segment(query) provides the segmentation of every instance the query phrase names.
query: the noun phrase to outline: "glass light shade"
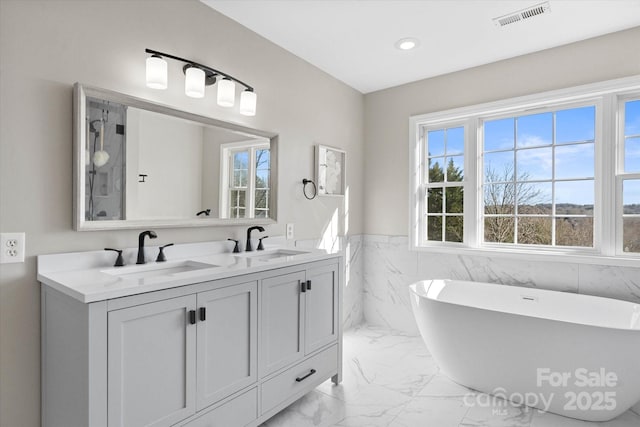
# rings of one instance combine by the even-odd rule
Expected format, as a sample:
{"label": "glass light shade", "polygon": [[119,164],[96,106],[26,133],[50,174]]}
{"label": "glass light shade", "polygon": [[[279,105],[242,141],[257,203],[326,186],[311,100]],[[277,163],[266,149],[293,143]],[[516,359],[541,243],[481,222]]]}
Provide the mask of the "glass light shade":
{"label": "glass light shade", "polygon": [[146,85],[151,88],[158,89],[166,89],[167,87],[168,74],[167,71],[167,62],[163,58],[155,56],[151,56],[146,59]]}
{"label": "glass light shade", "polygon": [[218,105],[225,107],[233,107],[235,100],[235,84],[231,79],[224,78],[218,83],[217,100]]}
{"label": "glass light shade", "polygon": [[249,116],[255,116],[256,112],[257,96],[255,92],[246,90],[241,93],[240,104],[239,112],[244,115]]}
{"label": "glass light shade", "polygon": [[185,75],[185,94],[190,97],[196,98],[200,98],[204,97],[205,91],[205,72],[201,69],[195,67],[191,67],[186,70]]}

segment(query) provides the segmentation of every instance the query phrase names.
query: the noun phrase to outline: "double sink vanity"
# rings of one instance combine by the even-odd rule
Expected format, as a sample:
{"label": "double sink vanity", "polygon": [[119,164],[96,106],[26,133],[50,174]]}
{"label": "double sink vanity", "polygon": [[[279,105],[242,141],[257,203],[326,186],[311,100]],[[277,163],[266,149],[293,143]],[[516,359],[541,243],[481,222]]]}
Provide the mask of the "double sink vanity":
{"label": "double sink vanity", "polygon": [[155,248],[149,246],[146,264],[135,264],[135,249],[124,250],[125,266],[114,267],[114,253],[101,251],[38,256],[38,279],[42,284],[42,426],[190,426],[257,426],[330,377],[336,385],[341,379],[341,298],[343,262],[342,254],[273,244],[260,251],[233,253],[234,243],[223,241],[175,245],[165,250],[167,262],[155,262],[148,256]]}
{"label": "double sink vanity", "polygon": [[139,247],[38,256],[38,276],[41,286],[42,364],[42,426],[47,427],[134,427],[147,426],[230,427],[259,425],[330,377],[336,385],[341,379],[342,332],[341,320],[344,262],[341,254],[287,246],[285,239],[251,242],[251,230],[265,231],[262,226],[277,223],[278,160],[278,134],[202,116],[108,90],[78,85],[74,85],[74,227],[77,231],[230,226],[248,226],[246,252],[240,252],[238,242],[223,241],[143,247],[158,235],[150,230],[139,233]]}

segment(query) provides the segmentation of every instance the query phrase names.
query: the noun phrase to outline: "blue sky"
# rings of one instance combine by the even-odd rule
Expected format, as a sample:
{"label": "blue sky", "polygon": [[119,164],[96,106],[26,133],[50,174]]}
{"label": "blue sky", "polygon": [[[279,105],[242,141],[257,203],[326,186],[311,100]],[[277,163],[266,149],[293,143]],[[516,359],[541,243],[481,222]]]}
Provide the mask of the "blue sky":
{"label": "blue sky", "polygon": [[[510,118],[484,121],[484,161],[485,169],[490,168],[499,173],[517,164],[518,175],[526,174],[529,180],[544,180],[551,179],[555,160],[555,179],[570,179],[593,178],[595,173],[595,147],[593,142],[595,137],[595,106],[587,106],[555,111],[555,151],[551,148],[554,141],[554,113],[542,113]],[[443,168],[451,158],[462,171],[464,138],[462,127],[428,132],[429,154],[433,156],[446,156],[446,158],[433,159],[432,163],[438,162]],[[624,168],[626,172],[640,172],[640,100],[625,103],[625,163]],[[592,180],[557,183],[555,189],[556,203],[594,204],[594,184]],[[624,204],[640,203],[640,183],[632,185],[625,186],[624,197]],[[551,201],[551,185],[539,185],[543,199]],[[519,149],[514,154],[513,148]]]}
{"label": "blue sky", "polygon": [[[589,106],[559,111],[555,112],[555,160],[552,145],[554,141],[554,114],[550,112],[503,119],[486,121],[484,125],[484,147],[486,151],[497,151],[486,153],[484,157],[485,170],[503,171],[507,168],[512,168],[515,160],[519,179],[530,180],[551,180],[555,161],[555,179],[568,179],[593,178],[595,172],[594,143],[584,141],[593,141],[595,136],[595,107]],[[555,192],[556,203],[594,204],[594,182],[590,180],[556,183]],[[540,191],[542,202],[551,203],[551,183],[535,184],[536,189]],[[512,150],[518,148],[516,152],[499,150]]]}

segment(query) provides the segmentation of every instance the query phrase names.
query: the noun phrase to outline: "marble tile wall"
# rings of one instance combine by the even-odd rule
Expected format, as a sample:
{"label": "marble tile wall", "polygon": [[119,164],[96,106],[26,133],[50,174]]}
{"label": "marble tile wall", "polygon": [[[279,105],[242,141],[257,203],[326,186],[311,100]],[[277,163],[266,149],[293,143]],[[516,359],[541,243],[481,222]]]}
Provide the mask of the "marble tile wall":
{"label": "marble tile wall", "polygon": [[409,251],[407,236],[392,236],[364,235],[362,242],[364,261],[364,318],[367,323],[383,326],[410,334],[419,334],[411,310],[407,285],[419,280],[431,278],[447,278],[486,282],[580,293],[621,299],[640,303],[640,268],[624,267],[558,262],[546,262],[508,259],[493,257],[417,252]]}

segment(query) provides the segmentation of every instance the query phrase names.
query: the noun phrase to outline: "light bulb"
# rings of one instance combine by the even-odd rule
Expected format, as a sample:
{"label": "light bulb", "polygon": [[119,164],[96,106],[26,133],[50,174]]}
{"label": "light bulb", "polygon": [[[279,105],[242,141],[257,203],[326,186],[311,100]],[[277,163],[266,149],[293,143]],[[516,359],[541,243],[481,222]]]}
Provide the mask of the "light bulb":
{"label": "light bulb", "polygon": [[185,94],[190,97],[196,98],[200,98],[204,97],[205,91],[205,73],[201,68],[191,67],[186,69],[185,76]]}
{"label": "light bulb", "polygon": [[233,107],[235,100],[235,84],[231,79],[225,78],[219,82],[218,86],[217,97],[217,101],[218,105],[225,107]]}
{"label": "light bulb", "polygon": [[244,115],[249,116],[255,116],[256,112],[257,97],[256,93],[247,89],[241,93],[239,112]]}
{"label": "light bulb", "polygon": [[167,89],[167,62],[159,56],[155,55],[146,59],[146,85],[151,88],[158,89]]}

